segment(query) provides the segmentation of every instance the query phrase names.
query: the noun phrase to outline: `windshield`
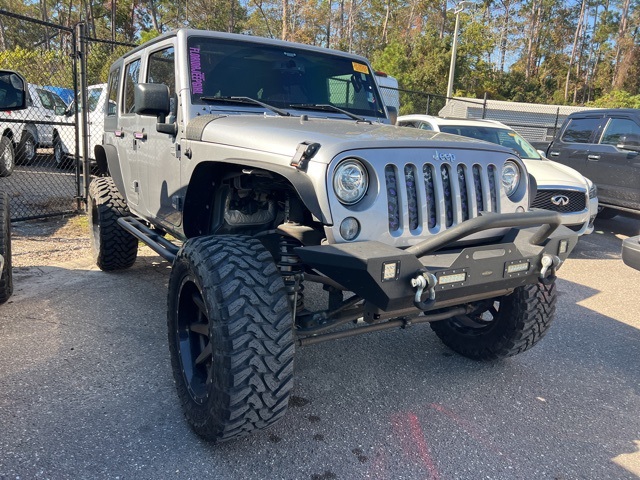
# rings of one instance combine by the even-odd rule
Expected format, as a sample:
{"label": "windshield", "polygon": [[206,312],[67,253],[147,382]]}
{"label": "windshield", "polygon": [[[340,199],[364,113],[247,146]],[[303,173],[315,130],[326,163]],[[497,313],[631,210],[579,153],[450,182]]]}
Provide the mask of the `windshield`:
{"label": "windshield", "polygon": [[441,132],[449,133],[477,139],[504,146],[513,150],[523,159],[541,159],[540,155],[532,145],[515,131],[509,129],[480,126],[459,126],[448,125],[439,127]]}
{"label": "windshield", "polygon": [[[94,112],[98,106],[98,105],[103,88],[101,87],[96,87],[87,89],[87,94],[88,112]],[[79,111],[83,110],[82,109],[81,95],[82,94],[78,93],[77,98],[77,102],[79,106]]]}
{"label": "windshield", "polygon": [[287,108],[293,104],[329,104],[360,116],[385,118],[384,109],[370,68],[356,59],[300,49],[247,42],[195,36],[188,39],[189,51],[192,104],[207,104],[201,97],[249,97],[279,108]]}

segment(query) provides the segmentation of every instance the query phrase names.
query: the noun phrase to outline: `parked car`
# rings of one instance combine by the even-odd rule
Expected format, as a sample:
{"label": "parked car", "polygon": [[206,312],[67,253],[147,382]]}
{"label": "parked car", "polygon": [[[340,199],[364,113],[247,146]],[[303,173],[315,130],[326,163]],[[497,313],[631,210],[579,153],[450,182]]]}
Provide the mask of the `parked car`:
{"label": "parked car", "polygon": [[[94,149],[96,145],[101,143],[104,125],[105,109],[107,94],[107,84],[90,85],[87,90],[88,118],[88,131],[89,135],[88,150],[89,159],[93,164],[95,160]],[[61,168],[67,166],[71,163],[70,158],[75,156],[75,124],[61,125],[54,133],[54,155],[56,166]],[[78,109],[79,115],[78,119],[79,151],[79,156],[82,157],[84,137],[83,132],[83,124],[81,120],[82,105],[80,92],[76,100],[78,104]],[[68,123],[73,120],[73,116],[75,113],[75,106],[73,102],[64,114],[63,122]],[[111,108],[116,108],[112,103]]]}
{"label": "parked car", "polygon": [[535,179],[537,186],[537,192],[531,204],[532,208],[543,208],[561,213],[563,223],[580,235],[593,232],[593,222],[597,213],[598,205],[597,189],[589,179],[573,169],[544,158],[530,143],[514,130],[508,126],[499,122],[490,120],[448,119],[426,115],[408,115],[398,117],[397,125],[465,136],[505,146],[512,149],[523,159],[528,171]]}
{"label": "parked car", "polygon": [[[13,286],[11,262],[11,227],[9,209],[9,198],[6,192],[0,190],[0,304],[6,302],[13,292]],[[27,100],[25,92],[26,80],[16,72],[7,70],[0,70],[0,113],[8,110],[18,111],[26,108]],[[4,136],[0,146],[1,154],[0,170],[7,174],[7,166],[4,161],[8,146]]]}
{"label": "parked car", "polygon": [[623,211],[636,213],[640,213],[640,109],[604,109],[578,112],[568,116],[547,151],[549,158],[573,168],[587,176],[597,185],[600,205],[599,218],[611,218]]}
{"label": "parked car", "polygon": [[640,270],[640,236],[636,236],[634,237],[630,237],[624,240],[622,246],[622,258],[624,263],[629,266],[637,270]]}
{"label": "parked car", "polygon": [[57,115],[63,114],[67,107],[66,103],[55,93],[33,84],[29,84],[26,93],[26,105],[24,109],[18,111],[11,109],[0,112],[0,130],[2,134],[0,140],[3,144],[3,161],[5,171],[12,171],[16,164],[29,164],[35,159],[38,148],[48,148],[53,146],[53,138],[54,122]]}

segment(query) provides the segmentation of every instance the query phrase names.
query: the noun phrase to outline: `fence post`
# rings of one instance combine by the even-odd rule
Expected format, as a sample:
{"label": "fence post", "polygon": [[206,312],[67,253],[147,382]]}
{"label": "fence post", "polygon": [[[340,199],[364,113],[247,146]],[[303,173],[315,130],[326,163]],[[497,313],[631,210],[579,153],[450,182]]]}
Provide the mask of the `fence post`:
{"label": "fence post", "polygon": [[428,94],[427,97],[427,101],[426,114],[429,115],[431,99],[431,95]]}
{"label": "fence post", "polygon": [[486,118],[487,102],[487,92],[484,93],[483,108],[482,115],[482,119],[484,119]]}
{"label": "fence post", "polygon": [[76,193],[75,197],[76,201],[76,208],[78,211],[82,208],[83,194],[81,186],[81,181],[79,165],[79,147],[78,112],[78,94],[79,90],[78,79],[78,71],[79,45],[77,39],[77,28],[71,33],[72,39],[72,46],[73,52],[71,56],[72,58],[73,86],[73,99],[72,104],[74,107],[74,122],[75,126],[74,131],[74,155],[73,164],[75,167],[75,183]]}
{"label": "fence post", "polygon": [[552,142],[554,138],[555,139],[557,132],[559,117],[559,111],[560,107],[557,107],[556,115],[553,133],[553,137]]}
{"label": "fence post", "polygon": [[83,169],[83,181],[85,209],[87,208],[88,204],[90,173],[90,163],[88,153],[89,138],[88,125],[88,109],[86,108],[88,104],[87,91],[87,49],[86,26],[82,21],[76,25],[76,31],[80,61],[80,94],[82,107],[80,120],[81,124]]}

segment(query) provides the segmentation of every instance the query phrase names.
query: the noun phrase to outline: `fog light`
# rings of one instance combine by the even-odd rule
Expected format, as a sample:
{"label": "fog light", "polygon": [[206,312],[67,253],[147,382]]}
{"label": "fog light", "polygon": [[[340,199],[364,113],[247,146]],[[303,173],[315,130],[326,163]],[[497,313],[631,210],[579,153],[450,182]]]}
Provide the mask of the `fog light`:
{"label": "fog light", "polygon": [[462,273],[442,275],[438,277],[438,284],[440,285],[447,284],[464,282],[466,279],[466,273],[464,272]]}
{"label": "fog light", "polygon": [[529,262],[525,262],[525,263],[514,264],[510,265],[507,266],[507,273],[510,274],[528,271],[529,267]]}
{"label": "fog light", "polygon": [[356,238],[360,231],[360,227],[359,223],[355,218],[351,217],[347,217],[341,222],[340,229],[340,233],[343,238],[348,241],[352,240]]}
{"label": "fog light", "polygon": [[568,241],[566,240],[560,240],[559,245],[558,254],[563,254],[567,252],[568,248]]}
{"label": "fog light", "polygon": [[382,281],[397,280],[399,276],[400,270],[400,261],[396,261],[392,262],[384,262],[382,266]]}

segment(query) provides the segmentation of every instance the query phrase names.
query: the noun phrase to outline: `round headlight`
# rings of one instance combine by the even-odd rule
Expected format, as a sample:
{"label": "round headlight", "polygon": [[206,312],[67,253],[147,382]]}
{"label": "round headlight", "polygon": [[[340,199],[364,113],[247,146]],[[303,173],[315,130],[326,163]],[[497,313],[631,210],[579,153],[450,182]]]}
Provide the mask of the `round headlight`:
{"label": "round headlight", "polygon": [[519,184],[521,174],[520,173],[520,169],[516,163],[510,160],[504,163],[502,170],[502,184],[508,197],[510,196],[516,191]]}
{"label": "round headlight", "polygon": [[334,190],[340,202],[347,205],[352,205],[358,202],[363,198],[367,191],[368,185],[368,176],[367,171],[363,164],[359,161],[354,159],[349,159],[341,163],[335,170],[333,181]]}

